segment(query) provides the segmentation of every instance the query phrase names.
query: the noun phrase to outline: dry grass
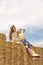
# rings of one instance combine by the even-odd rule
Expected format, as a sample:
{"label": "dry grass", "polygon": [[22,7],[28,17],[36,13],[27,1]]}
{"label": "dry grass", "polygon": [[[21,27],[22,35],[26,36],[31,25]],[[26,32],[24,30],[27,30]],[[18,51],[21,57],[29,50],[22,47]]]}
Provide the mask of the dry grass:
{"label": "dry grass", "polygon": [[40,54],[40,58],[37,60],[33,60],[31,56],[29,55],[31,54],[28,54],[25,47],[24,46],[24,45],[11,42],[9,42],[3,41],[5,42],[0,42],[0,65],[43,65],[43,49],[41,48],[33,47],[34,51],[36,51],[36,53]]}
{"label": "dry grass", "polygon": [[0,33],[0,40],[6,40],[6,35],[2,33]]}
{"label": "dry grass", "polygon": [[6,38],[4,38],[2,39],[0,41],[0,65],[43,65],[43,48],[33,47],[34,51],[39,54],[40,54],[40,58],[36,60],[33,60],[29,53],[27,52],[25,46],[23,44],[19,43],[19,44],[12,42],[8,42],[4,40],[2,40]]}

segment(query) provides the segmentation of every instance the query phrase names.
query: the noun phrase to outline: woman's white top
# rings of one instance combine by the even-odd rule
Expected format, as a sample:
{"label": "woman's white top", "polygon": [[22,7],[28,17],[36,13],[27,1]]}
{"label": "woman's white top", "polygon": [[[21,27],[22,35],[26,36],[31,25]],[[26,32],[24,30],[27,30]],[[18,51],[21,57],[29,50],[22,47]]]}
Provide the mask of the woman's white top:
{"label": "woman's white top", "polygon": [[12,41],[17,41],[18,39],[17,32],[13,32],[12,35]]}

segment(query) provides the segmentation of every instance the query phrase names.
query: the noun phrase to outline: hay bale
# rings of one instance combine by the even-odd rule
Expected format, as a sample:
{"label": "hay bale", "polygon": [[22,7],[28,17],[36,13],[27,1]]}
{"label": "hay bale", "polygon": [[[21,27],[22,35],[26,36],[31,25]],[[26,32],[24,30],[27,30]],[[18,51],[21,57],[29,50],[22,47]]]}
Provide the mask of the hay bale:
{"label": "hay bale", "polygon": [[6,40],[6,35],[2,33],[0,33],[0,40]]}
{"label": "hay bale", "polygon": [[4,51],[4,44],[2,43],[0,43],[0,65],[4,65],[5,64],[4,61],[4,56],[5,58]]}
{"label": "hay bale", "polygon": [[25,46],[22,44],[21,43],[17,44],[18,43],[3,41],[5,42],[0,42],[0,65],[43,65],[43,51],[42,53],[43,49],[43,48],[41,48],[33,47],[34,51],[35,51],[39,54],[40,54],[41,57],[37,60],[34,61],[30,55],[29,53],[28,55],[28,51],[27,53]]}

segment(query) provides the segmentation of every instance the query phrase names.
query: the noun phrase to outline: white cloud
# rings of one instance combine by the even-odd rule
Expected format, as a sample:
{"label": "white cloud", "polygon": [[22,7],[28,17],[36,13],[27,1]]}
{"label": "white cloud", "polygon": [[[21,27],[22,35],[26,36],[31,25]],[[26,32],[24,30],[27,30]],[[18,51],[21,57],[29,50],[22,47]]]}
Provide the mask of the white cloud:
{"label": "white cloud", "polygon": [[[10,25],[14,24],[18,27],[19,26],[27,26],[25,25],[34,26],[43,26],[43,1],[39,0],[31,0],[33,1],[29,0],[21,0],[23,1],[17,0],[4,0],[0,1],[0,24],[1,22],[0,26],[1,24],[0,29],[2,28],[4,27],[5,28],[9,27]],[[2,26],[3,26],[3,27],[2,27]]]}
{"label": "white cloud", "polygon": [[34,46],[41,47],[43,48],[43,40],[38,40],[40,41],[36,41],[32,43]]}
{"label": "white cloud", "polygon": [[[2,30],[7,30],[8,32],[6,34],[8,40],[8,32],[9,32],[9,29],[11,25],[13,25],[14,24],[18,28],[20,27],[24,28],[25,26],[33,26],[33,27],[36,26],[37,28],[40,28],[43,27],[43,1],[42,0],[0,0],[0,31],[2,31],[3,32]],[[35,44],[36,46],[40,46],[43,47],[43,41],[42,40],[41,41],[37,41],[37,42],[36,41],[33,44]],[[33,33],[32,30],[29,30],[29,33],[31,33],[32,34]],[[39,27],[37,27],[38,25]],[[39,34],[39,35],[41,35]],[[4,32],[5,32],[5,31]]]}

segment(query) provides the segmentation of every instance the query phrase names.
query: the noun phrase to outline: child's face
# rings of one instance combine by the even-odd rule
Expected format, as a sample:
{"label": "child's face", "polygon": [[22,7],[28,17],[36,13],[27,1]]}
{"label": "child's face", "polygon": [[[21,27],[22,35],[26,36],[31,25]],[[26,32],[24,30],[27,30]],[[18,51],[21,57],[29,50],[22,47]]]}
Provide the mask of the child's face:
{"label": "child's face", "polygon": [[24,30],[21,30],[21,33],[24,33]]}

